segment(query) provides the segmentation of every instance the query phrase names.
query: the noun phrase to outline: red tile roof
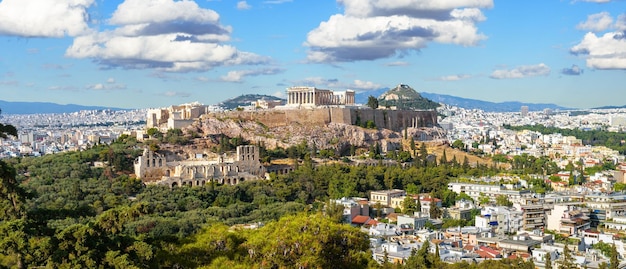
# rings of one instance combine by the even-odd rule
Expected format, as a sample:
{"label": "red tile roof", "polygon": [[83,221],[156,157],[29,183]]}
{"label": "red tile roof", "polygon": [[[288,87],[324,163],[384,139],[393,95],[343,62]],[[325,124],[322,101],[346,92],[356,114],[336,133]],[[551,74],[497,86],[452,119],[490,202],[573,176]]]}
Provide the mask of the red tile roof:
{"label": "red tile roof", "polygon": [[363,225],[367,223],[370,219],[370,217],[368,216],[358,215],[354,217],[351,222],[353,223],[351,224],[358,224]]}

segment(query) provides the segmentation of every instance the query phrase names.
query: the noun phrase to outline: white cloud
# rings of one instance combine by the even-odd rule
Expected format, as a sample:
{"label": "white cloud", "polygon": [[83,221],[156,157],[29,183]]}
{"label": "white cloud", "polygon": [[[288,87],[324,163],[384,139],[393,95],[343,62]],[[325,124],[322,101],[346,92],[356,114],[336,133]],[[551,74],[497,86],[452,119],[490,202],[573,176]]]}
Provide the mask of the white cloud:
{"label": "white cloud", "polygon": [[336,90],[344,90],[349,89],[357,91],[364,91],[378,89],[383,88],[380,84],[369,81],[359,80],[355,80],[351,83],[344,83],[337,79],[336,78],[328,79],[320,77],[309,77],[302,80],[296,81],[291,82],[292,85],[307,86],[312,86],[320,88],[324,88]]}
{"label": "white cloud", "polygon": [[340,88],[344,86],[340,83],[338,79],[327,79],[320,77],[309,77],[298,81],[293,81],[292,83],[293,85],[304,86],[313,86],[323,88]]}
{"label": "white cloud", "polygon": [[113,81],[114,82],[110,82],[107,79],[107,83],[98,83],[85,86],[85,89],[92,90],[104,90],[108,91],[115,90],[122,90],[126,89],[126,85],[122,84],[119,84]]}
{"label": "white cloud", "polygon": [[188,0],[177,1],[167,0],[126,0],[119,5],[109,21],[113,25],[128,25],[150,23],[157,23],[177,21],[185,22],[218,23],[219,16],[214,10],[203,9],[198,6],[196,2]]}
{"label": "white cloud", "polygon": [[385,66],[406,66],[411,65],[407,62],[401,61],[398,61],[394,62],[386,63]]}
{"label": "white cloud", "polygon": [[114,84],[116,82],[114,78],[108,78],[107,81],[108,84]]}
{"label": "white cloud", "polygon": [[618,16],[614,26],[615,29],[619,31],[626,31],[626,14],[622,14]]}
{"label": "white cloud", "polygon": [[245,1],[239,1],[237,4],[237,9],[242,10],[248,10],[252,8],[252,6],[251,6]]}
{"label": "white cloud", "polygon": [[591,68],[600,69],[626,69],[626,34],[623,32],[610,32],[598,37],[595,33],[587,33],[581,42],[570,49],[570,52],[576,55],[580,55],[586,57],[586,65]]}
{"label": "white cloud", "polygon": [[496,79],[504,79],[521,78],[539,76],[546,76],[550,74],[551,70],[548,66],[543,63],[536,65],[529,65],[519,66],[513,69],[504,69],[496,70],[492,73],[490,77]]}
{"label": "white cloud", "polygon": [[489,8],[493,6],[493,0],[458,0],[454,1],[422,0],[389,1],[385,0],[338,0],[345,8],[345,13],[332,15],[329,19],[308,33],[305,45],[309,47],[308,60],[315,62],[334,62],[378,59],[393,56],[398,53],[421,49],[431,42],[454,44],[466,46],[472,46],[487,38],[478,32],[476,23],[486,19],[479,8]]}
{"label": "white cloud", "polygon": [[221,77],[222,82],[223,81],[230,82],[242,82],[244,77],[252,76],[265,75],[271,75],[279,73],[283,71],[282,69],[274,68],[265,68],[267,69],[247,70],[241,70],[229,71],[226,75]]}
{"label": "white cloud", "polygon": [[272,94],[272,95],[279,98],[285,98],[285,93],[282,91],[278,91]]}
{"label": "white cloud", "polygon": [[294,0],[266,0],[268,1],[264,1],[263,3],[268,4],[280,4],[292,2]]}
{"label": "white cloud", "polygon": [[613,19],[608,12],[603,12],[589,15],[586,21],[582,22],[577,25],[577,29],[598,32],[604,31],[610,28],[613,23]]}
{"label": "white cloud", "polygon": [[162,93],[163,96],[170,97],[187,97],[191,96],[191,94],[187,92],[186,92],[169,91]]}
{"label": "white cloud", "polygon": [[572,67],[570,68],[564,68],[561,70],[561,74],[574,76],[578,76],[583,74],[584,70],[580,68],[580,67],[576,65],[572,65]]}
{"label": "white cloud", "polygon": [[103,84],[99,83],[97,84],[89,85],[85,88],[92,90],[104,90],[105,88],[105,86]]}
{"label": "white cloud", "polygon": [[456,75],[449,75],[440,77],[438,80],[445,81],[456,81],[470,78],[472,76],[465,74],[458,74]]}
{"label": "white cloud", "polygon": [[369,90],[380,89],[382,86],[379,84],[372,82],[368,81],[356,80],[352,83],[354,84],[348,85],[348,87],[346,88],[351,89],[361,91]]}
{"label": "white cloud", "polygon": [[9,35],[27,37],[55,37],[74,36],[82,34],[90,30],[86,21],[88,20],[87,8],[93,4],[94,0],[4,0],[0,2],[0,35]]}
{"label": "white cloud", "polygon": [[47,90],[60,91],[64,91],[77,92],[78,90],[79,89],[73,86],[51,86],[47,88],[49,89]]}
{"label": "white cloud", "polygon": [[217,66],[228,65],[256,64],[267,63],[269,59],[252,53],[240,51],[233,46],[220,44],[230,39],[231,28],[220,24],[218,14],[212,10],[200,8],[194,1],[186,0],[179,1],[169,0],[127,0],[118,6],[109,22],[118,27],[108,31],[93,33],[75,38],[74,42],[66,51],[67,56],[77,58],[91,58],[105,66],[140,69],[150,68],[170,72],[205,71]]}
{"label": "white cloud", "polygon": [[200,76],[196,77],[196,80],[202,82],[206,82],[210,81],[209,78],[203,76]]}

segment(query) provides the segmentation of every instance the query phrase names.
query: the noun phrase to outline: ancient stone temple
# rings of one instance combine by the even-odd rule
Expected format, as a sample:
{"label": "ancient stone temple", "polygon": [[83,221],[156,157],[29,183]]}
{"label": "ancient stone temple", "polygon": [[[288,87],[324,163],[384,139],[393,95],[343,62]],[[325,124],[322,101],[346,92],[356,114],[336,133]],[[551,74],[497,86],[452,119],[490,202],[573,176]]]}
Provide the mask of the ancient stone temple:
{"label": "ancient stone temple", "polygon": [[346,105],[350,106],[355,104],[355,92],[352,90],[347,90],[344,92],[336,92],[325,89],[320,89],[313,87],[298,86],[296,87],[291,87],[287,89],[287,106],[310,106],[315,107],[315,106],[338,105]]}
{"label": "ancient stone temple", "polygon": [[136,177],[141,179],[146,184],[153,184],[166,185],[171,187],[184,186],[202,186],[212,181],[222,184],[234,185],[249,180],[265,179],[266,168],[259,162],[259,150],[257,146],[246,146],[237,146],[236,156],[225,156],[223,155],[213,159],[206,158],[201,154],[192,158],[180,159],[179,156],[165,156],[147,149],[144,150],[143,154],[136,159],[134,165]]}

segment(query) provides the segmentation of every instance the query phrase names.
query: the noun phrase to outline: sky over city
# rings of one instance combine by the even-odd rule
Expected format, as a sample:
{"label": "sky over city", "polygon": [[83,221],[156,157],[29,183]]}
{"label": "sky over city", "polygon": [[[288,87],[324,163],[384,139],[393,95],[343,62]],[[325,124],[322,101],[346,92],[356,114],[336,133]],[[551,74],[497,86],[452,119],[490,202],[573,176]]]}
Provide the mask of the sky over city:
{"label": "sky over city", "polygon": [[311,86],[339,91],[350,89],[360,92],[394,87],[398,84],[408,84],[419,92],[444,94],[495,102],[518,101],[533,103],[550,103],[573,108],[586,108],[610,105],[626,105],[626,0],[538,0],[519,1],[503,0],[263,0],[259,1],[213,0],[0,0],[0,100],[105,106],[124,108],[151,108],[191,102],[212,104],[244,94],[255,93],[284,97],[287,86]]}

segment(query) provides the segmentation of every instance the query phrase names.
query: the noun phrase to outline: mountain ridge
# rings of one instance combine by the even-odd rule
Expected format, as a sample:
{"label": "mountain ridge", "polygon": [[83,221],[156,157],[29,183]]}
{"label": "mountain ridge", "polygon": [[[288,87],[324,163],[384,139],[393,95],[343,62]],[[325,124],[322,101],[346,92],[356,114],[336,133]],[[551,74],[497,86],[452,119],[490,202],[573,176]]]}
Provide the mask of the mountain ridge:
{"label": "mountain ridge", "polygon": [[[529,107],[529,111],[540,111],[547,108],[555,110],[572,110],[576,108],[563,107],[555,104],[529,103],[516,101],[500,102],[493,102],[467,98],[458,97],[450,95],[424,92],[417,92],[423,97],[431,100],[435,102],[446,104],[446,105],[455,106],[467,109],[480,109],[487,112],[519,112],[521,107],[525,105]],[[370,95],[377,98],[389,90],[386,88],[381,88],[381,89],[366,91],[357,93],[355,97],[357,103],[363,104],[367,103],[367,100]]]}
{"label": "mountain ridge", "polygon": [[0,109],[3,114],[45,114],[66,113],[70,113],[79,111],[84,110],[103,110],[107,109],[112,110],[128,110],[130,109],[117,108],[113,107],[95,106],[89,106],[73,104],[60,104],[49,102],[16,102],[0,100]]}

